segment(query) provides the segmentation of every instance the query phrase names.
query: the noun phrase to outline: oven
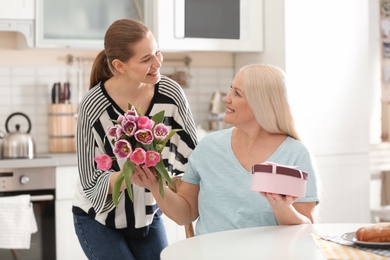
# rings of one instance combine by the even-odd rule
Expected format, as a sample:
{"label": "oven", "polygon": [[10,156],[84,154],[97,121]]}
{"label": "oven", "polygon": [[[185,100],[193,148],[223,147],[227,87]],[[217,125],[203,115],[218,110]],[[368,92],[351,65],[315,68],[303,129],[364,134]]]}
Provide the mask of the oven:
{"label": "oven", "polygon": [[31,260],[35,260],[56,259],[55,224],[55,167],[38,167],[36,168],[28,168],[0,169],[0,196],[12,196],[26,194],[31,195],[31,200],[33,204],[34,213],[38,229],[36,233],[31,234],[31,244],[30,249],[0,249],[0,260],[22,260],[26,259]]}

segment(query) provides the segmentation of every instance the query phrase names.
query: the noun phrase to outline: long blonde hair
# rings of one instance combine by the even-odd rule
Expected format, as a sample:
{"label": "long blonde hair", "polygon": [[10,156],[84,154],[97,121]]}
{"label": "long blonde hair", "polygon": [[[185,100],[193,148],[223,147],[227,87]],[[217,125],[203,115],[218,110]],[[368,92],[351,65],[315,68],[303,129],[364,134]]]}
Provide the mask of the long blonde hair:
{"label": "long blonde hair", "polygon": [[242,67],[239,71],[243,73],[244,83],[244,89],[249,104],[259,125],[267,132],[285,134],[294,138],[300,140],[299,136],[296,130],[287,95],[285,83],[285,73],[279,68],[275,66],[262,64],[252,64]]}

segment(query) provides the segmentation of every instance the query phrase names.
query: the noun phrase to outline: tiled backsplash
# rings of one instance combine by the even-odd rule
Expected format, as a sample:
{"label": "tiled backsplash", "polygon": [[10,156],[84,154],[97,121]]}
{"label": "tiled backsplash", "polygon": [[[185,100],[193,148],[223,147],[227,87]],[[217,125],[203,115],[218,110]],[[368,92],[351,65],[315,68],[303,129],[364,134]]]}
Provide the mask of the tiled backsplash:
{"label": "tiled backsplash", "polygon": [[[90,64],[86,64],[76,67],[66,66],[0,66],[0,131],[5,132],[5,123],[7,118],[14,112],[21,112],[26,114],[30,118],[32,127],[31,133],[37,145],[37,153],[44,153],[48,151],[48,123],[47,108],[51,101],[51,91],[52,85],[56,82],[65,82],[69,80],[71,87],[71,99],[72,103],[77,103],[88,87]],[[196,124],[208,130],[208,123],[207,119],[208,115],[210,99],[213,92],[217,90],[227,92],[234,75],[234,68],[196,67],[192,68],[163,67],[162,74],[171,74],[178,70],[183,70],[187,72],[188,86],[184,89],[192,110]],[[9,122],[9,131],[15,131],[15,123],[21,123],[21,130],[27,130],[26,121],[23,117],[15,116]],[[83,89],[77,90],[77,86],[83,86]]]}

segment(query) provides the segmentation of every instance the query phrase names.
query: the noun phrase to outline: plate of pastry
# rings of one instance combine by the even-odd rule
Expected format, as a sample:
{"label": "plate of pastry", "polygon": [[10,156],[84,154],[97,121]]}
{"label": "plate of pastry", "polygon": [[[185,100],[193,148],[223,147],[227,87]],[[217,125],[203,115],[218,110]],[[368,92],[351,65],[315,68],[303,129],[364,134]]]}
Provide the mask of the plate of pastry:
{"label": "plate of pastry", "polygon": [[343,239],[353,243],[358,246],[363,247],[375,248],[382,249],[390,249],[390,223],[379,223],[359,228],[356,232],[352,232],[346,233],[341,236]]}

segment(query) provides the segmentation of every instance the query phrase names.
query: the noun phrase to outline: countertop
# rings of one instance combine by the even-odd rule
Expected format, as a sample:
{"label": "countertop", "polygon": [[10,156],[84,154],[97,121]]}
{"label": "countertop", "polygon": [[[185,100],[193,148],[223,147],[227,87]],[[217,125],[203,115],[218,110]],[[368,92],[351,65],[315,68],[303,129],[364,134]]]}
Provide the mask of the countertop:
{"label": "countertop", "polygon": [[54,167],[69,166],[73,166],[77,165],[76,153],[49,153],[47,154],[38,154],[36,158],[32,159],[0,159],[0,169],[13,168],[25,168],[46,167]]}

